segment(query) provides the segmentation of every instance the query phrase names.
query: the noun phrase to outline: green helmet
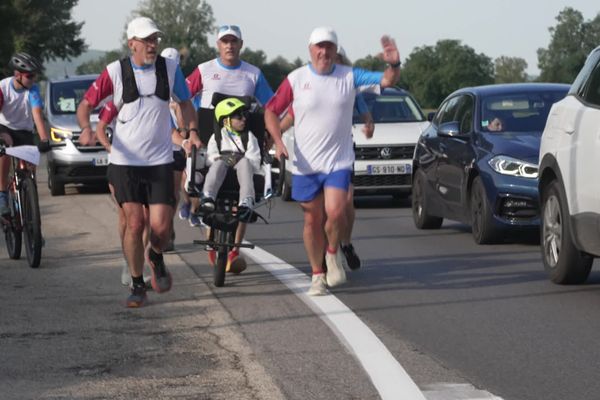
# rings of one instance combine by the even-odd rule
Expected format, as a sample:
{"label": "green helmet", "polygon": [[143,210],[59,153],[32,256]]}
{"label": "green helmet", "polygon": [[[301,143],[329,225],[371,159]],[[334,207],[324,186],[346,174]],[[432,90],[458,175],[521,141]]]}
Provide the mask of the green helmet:
{"label": "green helmet", "polygon": [[221,124],[222,120],[227,117],[233,114],[237,111],[241,111],[246,110],[247,106],[244,102],[239,99],[235,98],[227,98],[218,103],[215,109],[215,117],[218,123]]}

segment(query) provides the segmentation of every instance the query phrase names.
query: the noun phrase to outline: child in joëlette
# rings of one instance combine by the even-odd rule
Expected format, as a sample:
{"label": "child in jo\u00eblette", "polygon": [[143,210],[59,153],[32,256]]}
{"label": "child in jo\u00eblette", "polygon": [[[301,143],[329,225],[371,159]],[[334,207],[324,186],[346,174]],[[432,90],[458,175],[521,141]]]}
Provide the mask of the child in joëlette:
{"label": "child in jo\u00eblette", "polygon": [[248,139],[245,149],[242,133],[246,126],[246,115],[247,107],[245,103],[236,98],[230,98],[220,101],[215,108],[215,117],[221,128],[221,146],[220,151],[214,133],[210,138],[207,148],[207,163],[210,167],[205,179],[200,206],[206,211],[212,211],[215,207],[214,200],[227,174],[229,168],[235,168],[240,189],[239,198],[239,212],[240,218],[248,214],[254,203],[255,193],[253,179],[253,175],[260,172],[261,155],[258,141],[252,132],[247,131]]}

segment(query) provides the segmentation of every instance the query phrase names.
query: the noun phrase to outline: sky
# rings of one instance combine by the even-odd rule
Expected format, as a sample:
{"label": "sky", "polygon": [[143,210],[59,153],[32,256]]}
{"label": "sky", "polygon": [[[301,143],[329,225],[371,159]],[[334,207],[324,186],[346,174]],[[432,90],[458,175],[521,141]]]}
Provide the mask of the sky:
{"label": "sky", "polygon": [[[557,25],[556,16],[567,6],[580,11],[586,21],[594,18],[600,11],[600,3],[590,0],[415,0],[272,0],[207,0],[213,10],[216,25],[235,24],[241,27],[245,46],[255,50],[263,50],[270,60],[280,55],[291,61],[299,57],[303,60],[308,60],[308,38],[312,29],[318,26],[331,26],[337,31],[339,41],[352,61],[381,51],[379,40],[385,33],[395,39],[403,60],[417,47],[434,46],[441,39],[456,39],[493,59],[500,56],[521,57],[528,63],[527,73],[537,76],[537,48],[548,48],[551,37],[548,28]],[[118,48],[127,22],[141,1],[135,0],[81,0],[73,10],[74,21],[83,22],[82,35],[91,50],[112,50]],[[210,35],[209,42],[214,45],[215,35]],[[168,48],[168,37],[162,43]]]}

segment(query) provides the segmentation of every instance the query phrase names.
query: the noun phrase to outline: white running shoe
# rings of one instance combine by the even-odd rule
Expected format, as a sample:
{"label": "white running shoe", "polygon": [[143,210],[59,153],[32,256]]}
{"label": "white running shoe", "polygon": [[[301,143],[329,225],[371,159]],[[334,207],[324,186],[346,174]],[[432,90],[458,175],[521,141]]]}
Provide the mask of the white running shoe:
{"label": "white running shoe", "polygon": [[326,256],[325,258],[327,269],[326,279],[328,287],[332,287],[340,285],[346,282],[346,275],[341,257],[341,251],[338,250],[333,254],[326,252]]}
{"label": "white running shoe", "polygon": [[328,294],[326,286],[326,281],[325,274],[321,273],[322,274],[316,274],[312,275],[312,279],[311,286],[307,293],[310,296],[320,296]]}

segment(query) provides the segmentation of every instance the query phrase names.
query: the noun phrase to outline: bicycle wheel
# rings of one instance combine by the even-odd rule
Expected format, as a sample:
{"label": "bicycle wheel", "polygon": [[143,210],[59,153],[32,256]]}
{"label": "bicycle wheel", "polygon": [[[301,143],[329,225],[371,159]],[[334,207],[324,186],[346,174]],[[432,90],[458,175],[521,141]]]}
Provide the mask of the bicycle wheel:
{"label": "bicycle wheel", "polygon": [[41,224],[37,188],[34,180],[30,177],[25,177],[22,182],[20,191],[21,195],[21,201],[23,209],[23,231],[24,235],[26,252],[29,265],[32,269],[39,267],[41,256],[42,243]]}
{"label": "bicycle wheel", "polygon": [[19,259],[21,255],[22,243],[22,231],[18,206],[18,202],[16,194],[13,190],[9,190],[8,195],[8,204],[11,211],[9,216],[6,221],[4,227],[6,245],[8,254],[11,259]]}
{"label": "bicycle wheel", "polygon": [[217,256],[215,265],[213,269],[213,282],[216,287],[223,287],[225,281],[226,269],[228,253],[228,246],[224,243],[228,243],[229,238],[232,234],[221,230],[216,230],[215,234],[216,240],[219,244],[217,247]]}

